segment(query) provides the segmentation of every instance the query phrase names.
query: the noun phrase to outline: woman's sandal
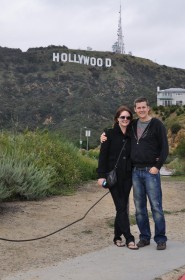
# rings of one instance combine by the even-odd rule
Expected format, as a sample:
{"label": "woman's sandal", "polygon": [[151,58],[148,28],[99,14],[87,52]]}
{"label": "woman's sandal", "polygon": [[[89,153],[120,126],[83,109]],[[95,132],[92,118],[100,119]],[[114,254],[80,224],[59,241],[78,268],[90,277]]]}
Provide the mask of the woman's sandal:
{"label": "woman's sandal", "polygon": [[118,240],[114,240],[114,244],[118,247],[124,247],[125,245],[125,244],[122,240],[116,239]]}
{"label": "woman's sandal", "polygon": [[127,246],[129,249],[133,250],[137,250],[140,248],[132,241],[128,243]]}

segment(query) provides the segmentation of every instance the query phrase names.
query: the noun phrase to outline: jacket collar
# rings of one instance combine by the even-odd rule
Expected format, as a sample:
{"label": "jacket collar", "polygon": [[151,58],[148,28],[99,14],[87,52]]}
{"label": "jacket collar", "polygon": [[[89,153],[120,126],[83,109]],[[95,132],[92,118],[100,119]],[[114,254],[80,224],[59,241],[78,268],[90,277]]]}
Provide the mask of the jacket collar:
{"label": "jacket collar", "polygon": [[128,132],[128,128],[125,134],[124,135],[118,123],[117,123],[113,125],[115,126],[113,128],[116,133],[123,135],[126,137],[129,137]]}

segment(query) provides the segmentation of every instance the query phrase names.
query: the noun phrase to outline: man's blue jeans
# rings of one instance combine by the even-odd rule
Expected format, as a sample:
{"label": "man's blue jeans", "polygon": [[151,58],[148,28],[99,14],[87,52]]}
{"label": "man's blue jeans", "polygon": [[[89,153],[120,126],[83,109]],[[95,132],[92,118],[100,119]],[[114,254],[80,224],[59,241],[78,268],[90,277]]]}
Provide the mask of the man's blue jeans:
{"label": "man's blue jeans", "polygon": [[163,211],[162,206],[162,194],[160,177],[160,173],[156,174],[149,174],[149,167],[139,169],[139,168],[134,167],[132,176],[133,184],[133,191],[134,201],[136,209],[136,220],[138,227],[140,231],[140,239],[150,240],[151,236],[151,233],[147,208],[147,196],[150,203],[153,219],[155,224],[155,229],[154,240],[156,243],[161,242],[166,242],[167,238],[165,235],[165,220]]}

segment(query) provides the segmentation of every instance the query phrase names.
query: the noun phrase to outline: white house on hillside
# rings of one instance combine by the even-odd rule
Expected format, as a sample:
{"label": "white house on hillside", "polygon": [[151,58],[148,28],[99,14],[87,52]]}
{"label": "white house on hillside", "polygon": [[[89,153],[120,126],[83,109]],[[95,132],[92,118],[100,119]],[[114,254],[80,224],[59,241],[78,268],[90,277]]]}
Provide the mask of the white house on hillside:
{"label": "white house on hillside", "polygon": [[161,90],[160,91],[160,87],[157,87],[157,106],[163,105],[161,106],[179,105],[185,105],[185,89],[181,88],[172,88]]}

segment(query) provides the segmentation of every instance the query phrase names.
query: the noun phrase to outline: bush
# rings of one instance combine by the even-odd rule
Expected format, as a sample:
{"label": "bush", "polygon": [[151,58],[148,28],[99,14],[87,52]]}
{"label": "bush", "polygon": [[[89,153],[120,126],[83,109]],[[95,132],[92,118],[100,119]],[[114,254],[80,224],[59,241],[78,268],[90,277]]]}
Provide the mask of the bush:
{"label": "bush", "polygon": [[180,107],[176,112],[177,116],[179,116],[184,113],[182,109]]}
{"label": "bush", "polygon": [[162,113],[163,112],[165,111],[165,107],[161,105],[160,104],[159,109]]}
{"label": "bush", "polygon": [[174,152],[174,154],[180,157],[180,158],[184,158],[185,160],[185,139],[181,139],[181,140],[176,148]]}
{"label": "bush", "polygon": [[9,198],[18,198],[30,200],[31,199],[37,199],[46,196],[48,190],[51,186],[51,178],[55,175],[54,170],[50,167],[39,169],[32,163],[31,164],[28,158],[23,161],[16,160],[16,156],[11,157],[6,155],[1,158],[0,167],[0,201]]}
{"label": "bush", "polygon": [[99,156],[99,152],[100,152],[98,148],[98,150],[96,149],[91,149],[90,151],[89,149],[88,156],[93,159],[97,159],[98,161]]}
{"label": "bush", "polygon": [[176,158],[168,164],[167,167],[173,170],[174,170],[173,175],[177,176],[178,175],[184,175],[185,173],[185,161],[178,158]]}
{"label": "bush", "polygon": [[172,134],[177,134],[180,129],[182,128],[180,124],[178,123],[173,123],[171,127],[171,130]]}
{"label": "bush", "polygon": [[176,110],[176,105],[171,105],[173,106],[169,106],[170,113],[174,113]]}
{"label": "bush", "polygon": [[3,160],[1,164],[2,172],[0,176],[0,199],[9,198],[15,196],[20,196],[27,199],[35,199],[50,194],[59,194],[74,187],[81,182],[97,178],[96,174],[97,160],[88,157],[87,155],[83,156],[75,146],[64,139],[60,135],[37,131],[32,133],[28,131],[23,134],[13,135],[4,133],[0,135],[0,155]]}

